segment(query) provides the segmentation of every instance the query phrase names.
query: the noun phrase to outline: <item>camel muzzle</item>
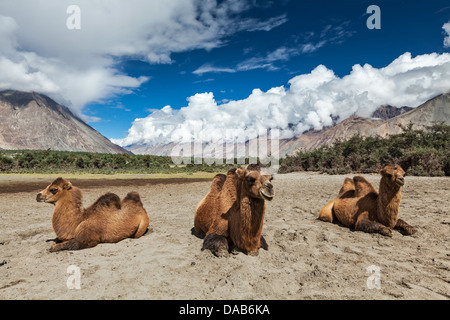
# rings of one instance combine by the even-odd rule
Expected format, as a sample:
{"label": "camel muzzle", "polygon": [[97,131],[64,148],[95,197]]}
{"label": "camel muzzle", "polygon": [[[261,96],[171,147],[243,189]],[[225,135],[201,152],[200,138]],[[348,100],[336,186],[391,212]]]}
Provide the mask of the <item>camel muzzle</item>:
{"label": "camel muzzle", "polygon": [[396,182],[397,185],[402,186],[405,184],[404,178],[402,177],[398,177],[395,182]]}
{"label": "camel muzzle", "polygon": [[263,199],[268,201],[272,201],[274,196],[274,194],[273,190],[269,190],[271,191],[269,193],[264,190],[260,190],[259,193],[262,198]]}
{"label": "camel muzzle", "polygon": [[44,202],[45,200],[43,196],[42,197],[42,193],[38,193],[36,197],[36,201],[39,202]]}

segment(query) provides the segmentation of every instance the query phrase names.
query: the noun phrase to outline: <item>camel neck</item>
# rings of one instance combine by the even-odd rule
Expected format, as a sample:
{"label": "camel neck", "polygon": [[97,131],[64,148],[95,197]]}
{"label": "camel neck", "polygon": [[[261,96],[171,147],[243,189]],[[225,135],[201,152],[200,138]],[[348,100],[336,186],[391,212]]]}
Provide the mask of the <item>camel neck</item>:
{"label": "camel neck", "polygon": [[247,252],[252,252],[256,250],[260,247],[260,242],[262,231],[264,218],[265,204],[264,200],[249,197],[244,188],[240,188],[237,201],[238,206],[237,210],[232,210],[232,216],[230,219],[230,237],[237,247]]}
{"label": "camel neck", "polygon": [[52,222],[53,228],[57,236],[60,240],[69,239],[73,238],[75,231],[76,227],[82,222],[84,218],[82,206],[82,198],[81,191],[74,187],[65,195],[65,197],[57,201],[52,218]]}
{"label": "camel neck", "polygon": [[377,211],[378,218],[380,222],[389,227],[392,228],[396,225],[398,219],[399,207],[401,199],[401,187],[395,185],[391,187],[387,184],[384,177],[380,181],[379,191]]}
{"label": "camel neck", "polygon": [[246,230],[250,234],[254,234],[259,236],[262,229],[263,220],[264,218],[265,204],[264,200],[241,195],[240,203],[240,207],[242,223],[241,227],[243,231]]}
{"label": "camel neck", "polygon": [[69,210],[73,212],[73,211],[81,213],[82,209],[82,195],[80,190],[78,189],[72,188],[63,199],[60,199],[55,205],[55,211],[58,210],[68,211]]}

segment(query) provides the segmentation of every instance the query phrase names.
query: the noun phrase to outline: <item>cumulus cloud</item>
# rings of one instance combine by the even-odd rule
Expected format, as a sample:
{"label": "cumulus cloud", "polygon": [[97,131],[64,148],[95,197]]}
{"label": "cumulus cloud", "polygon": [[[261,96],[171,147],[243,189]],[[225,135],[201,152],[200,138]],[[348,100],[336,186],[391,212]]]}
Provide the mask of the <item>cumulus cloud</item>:
{"label": "cumulus cloud", "polygon": [[445,34],[444,43],[444,47],[449,48],[450,48],[450,22],[446,23],[445,23],[442,28],[443,28],[446,35]]}
{"label": "cumulus cloud", "polygon": [[147,75],[132,77],[121,72],[116,63],[123,58],[135,58],[153,64],[164,64],[173,63],[172,54],[197,49],[209,50],[225,45],[227,36],[240,31],[268,31],[286,22],[286,15],[271,18],[264,21],[252,18],[242,18],[240,14],[251,7],[251,1],[227,0],[222,1],[210,0],[169,0],[165,1],[131,0],[127,1],[117,0],[79,0],[75,2],[80,8],[81,30],[69,30],[66,26],[68,3],[64,1],[42,0],[24,0],[19,2],[12,0],[1,0],[0,5],[0,89],[34,90],[44,93],[67,104],[77,114],[81,116],[83,108],[87,103],[101,101],[115,95],[131,92],[150,79]]}
{"label": "cumulus cloud", "polygon": [[146,144],[153,145],[188,140],[192,137],[206,141],[217,141],[226,137],[232,139],[245,134],[249,138],[255,137],[259,133],[269,129],[280,129],[282,138],[297,136],[310,128],[319,129],[331,125],[334,117],[338,117],[341,121],[355,114],[368,117],[381,105],[385,104],[416,107],[432,97],[450,89],[450,54],[428,54],[412,57],[410,53],[405,53],[383,68],[375,68],[369,64],[353,66],[352,71],[344,77],[339,77],[324,65],[319,65],[309,73],[296,76],[290,80],[287,89],[283,86],[273,88],[265,92],[255,89],[246,99],[219,104],[214,99],[213,93],[201,93],[188,98],[188,105],[176,111],[169,106],[152,113],[147,117],[135,120],[126,138],[113,141],[123,146],[135,144]]}

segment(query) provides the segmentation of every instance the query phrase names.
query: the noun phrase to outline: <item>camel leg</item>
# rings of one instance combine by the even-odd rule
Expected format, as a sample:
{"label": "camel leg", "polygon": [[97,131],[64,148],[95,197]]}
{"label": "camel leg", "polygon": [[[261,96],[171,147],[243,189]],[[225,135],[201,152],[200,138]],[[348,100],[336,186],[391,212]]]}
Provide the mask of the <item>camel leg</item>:
{"label": "camel leg", "polygon": [[370,233],[378,233],[385,236],[392,237],[392,230],[389,228],[378,222],[370,220],[368,214],[368,212],[364,212],[359,216],[355,225],[355,230]]}
{"label": "camel leg", "polygon": [[399,231],[402,235],[411,235],[415,233],[415,229],[411,226],[401,219],[398,219],[397,223],[394,228],[395,229]]}
{"label": "camel leg", "polygon": [[54,252],[64,250],[78,250],[95,247],[97,244],[101,242],[100,232],[99,232],[98,228],[95,224],[93,225],[88,222],[84,221],[77,227],[76,232],[74,239],[72,239],[59,243],[52,245],[49,252]]}
{"label": "camel leg", "polygon": [[202,251],[206,249],[210,250],[214,255],[219,256],[224,256],[228,254],[229,247],[227,238],[226,237],[215,234],[208,234],[204,239],[202,250]]}
{"label": "camel leg", "polygon": [[194,220],[194,227],[193,229],[196,235],[200,236],[204,236],[205,234],[201,228],[200,226],[200,222],[198,220],[197,215]]}
{"label": "camel leg", "polygon": [[260,244],[260,248],[261,248],[267,251],[268,249],[268,245],[264,237],[261,234]]}
{"label": "camel leg", "polygon": [[335,200],[331,200],[321,209],[319,215],[319,219],[323,221],[332,223],[333,221],[333,207]]}
{"label": "camel leg", "polygon": [[80,250],[82,249],[95,247],[98,243],[98,242],[83,243],[76,240],[77,239],[72,239],[63,242],[52,245],[50,249],[48,250],[51,252],[55,252],[65,250]]}

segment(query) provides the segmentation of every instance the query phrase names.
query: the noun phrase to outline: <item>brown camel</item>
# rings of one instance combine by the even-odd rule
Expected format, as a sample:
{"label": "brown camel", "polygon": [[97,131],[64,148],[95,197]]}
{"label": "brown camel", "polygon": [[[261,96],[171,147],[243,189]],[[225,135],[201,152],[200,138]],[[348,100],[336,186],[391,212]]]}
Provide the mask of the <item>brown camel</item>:
{"label": "brown camel", "polygon": [[145,233],[149,224],[149,217],[143,206],[138,193],[131,192],[121,201],[119,197],[111,192],[99,197],[96,202],[87,208],[82,209],[82,194],[80,189],[74,186],[68,181],[62,178],[58,178],[41,192],[37,194],[36,201],[50,203],[55,205],[52,220],[52,225],[57,237],[56,244],[51,246],[50,252],[65,250],[77,250],[94,247],[100,243],[116,243],[126,238],[139,238]]}
{"label": "brown camel", "polygon": [[371,183],[361,176],[356,176],[352,179],[346,178],[337,198],[327,203],[320,212],[319,219],[328,222],[332,222],[336,220],[345,226],[356,230],[371,233],[379,233],[385,236],[392,237],[392,229],[395,229],[404,235],[412,235],[415,231],[415,229],[399,218],[399,207],[401,199],[401,190],[404,183],[404,178],[405,172],[399,165],[389,164],[380,171],[381,179],[378,193]]}
{"label": "brown camel", "polygon": [[259,166],[250,165],[245,169],[231,169],[226,175],[220,174],[215,176],[210,191],[197,207],[194,222],[194,230],[199,235],[205,236],[202,250],[209,249],[216,255],[227,255],[231,243],[238,249],[248,254],[257,255],[259,248],[268,249],[267,244],[262,234],[265,210],[265,200],[270,201],[274,198],[273,186],[271,182],[273,176],[261,174]]}

